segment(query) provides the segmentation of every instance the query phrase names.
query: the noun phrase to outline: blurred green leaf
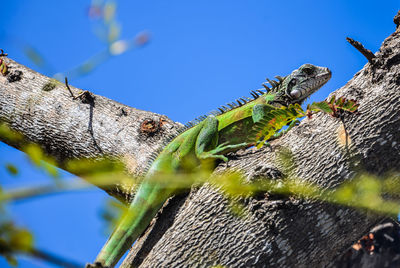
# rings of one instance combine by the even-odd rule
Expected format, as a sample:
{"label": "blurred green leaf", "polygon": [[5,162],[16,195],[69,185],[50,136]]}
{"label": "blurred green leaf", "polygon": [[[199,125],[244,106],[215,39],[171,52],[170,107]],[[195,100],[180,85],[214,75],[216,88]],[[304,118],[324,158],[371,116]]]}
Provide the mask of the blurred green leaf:
{"label": "blurred green leaf", "polygon": [[277,162],[282,166],[282,170],[284,174],[290,174],[292,170],[294,170],[296,167],[297,166],[295,162],[293,153],[292,152],[289,148],[285,147],[281,147],[277,152]]}
{"label": "blurred green leaf", "polygon": [[350,186],[352,185],[347,185],[337,189],[334,193],[333,198],[335,200],[339,203],[343,203],[343,204],[347,203],[351,201],[353,196],[354,196],[354,191],[353,187]]}
{"label": "blurred green leaf", "polygon": [[123,215],[128,212],[128,207],[120,202],[119,202],[115,200],[109,200],[104,208],[101,213],[102,218],[105,220],[108,226],[107,230],[112,230],[116,227],[122,216]]}
{"label": "blurred green leaf", "polygon": [[8,173],[14,176],[18,175],[18,168],[14,165],[10,163],[8,163],[7,165],[6,163],[6,167],[5,165],[7,172],[8,170]]}
{"label": "blurred green leaf", "polygon": [[23,136],[17,132],[11,129],[8,125],[4,123],[0,123],[0,137],[5,140],[9,140],[14,142],[18,142],[23,140]]}
{"label": "blurred green leaf", "polygon": [[33,247],[33,237],[31,233],[27,230],[22,228],[17,227],[12,221],[7,220],[0,222],[0,255],[2,255],[6,258],[10,265],[16,265],[17,261],[13,255],[17,253],[24,252],[29,252]]}
{"label": "blurred green leaf", "polygon": [[66,168],[71,172],[85,178],[85,180],[92,184],[99,186],[107,186],[114,185],[118,184],[121,189],[126,189],[127,192],[132,191],[133,188],[141,178],[127,174],[124,164],[120,161],[116,159],[108,159],[105,158],[101,159],[75,159],[71,160],[66,163]]}
{"label": "blurred green leaf", "polygon": [[89,175],[114,172],[125,172],[125,167],[122,162],[115,159],[109,159],[105,158],[101,159],[91,159],[88,158],[84,159],[73,159],[67,162],[67,169],[75,174],[84,175]]}
{"label": "blurred green leaf", "polygon": [[229,205],[229,207],[231,211],[234,216],[242,218],[246,216],[247,214],[246,207],[242,204],[235,200],[230,200]]}
{"label": "blurred green leaf", "polygon": [[117,7],[115,2],[111,1],[107,1],[104,6],[103,14],[104,20],[106,24],[111,22],[115,18],[116,10]]}
{"label": "blurred green leaf", "polygon": [[54,160],[47,158],[44,160],[47,162],[42,162],[42,166],[43,168],[49,176],[55,179],[58,179],[60,177],[58,169]]}
{"label": "blurred green leaf", "polygon": [[46,155],[40,146],[36,144],[30,143],[24,147],[24,150],[30,160],[35,166],[40,168],[44,170],[49,176],[56,179],[59,178],[59,174],[58,170],[56,166],[57,164],[55,160]]}
{"label": "blurred green leaf", "polygon": [[93,70],[96,66],[93,61],[88,61],[84,63],[79,67],[79,69],[82,75],[83,74],[88,73]]}
{"label": "blurred green leaf", "polygon": [[17,230],[17,229],[11,234],[10,241],[10,246],[15,249],[21,251],[28,251],[32,249],[33,245],[33,237],[31,233],[27,230],[25,229],[21,229]]}
{"label": "blurred green leaf", "polygon": [[28,58],[35,64],[39,67],[43,68],[45,65],[45,61],[41,53],[31,46],[27,44],[25,44],[24,49],[24,51]]}
{"label": "blurred green leaf", "polygon": [[43,159],[44,155],[42,150],[39,145],[31,143],[26,146],[25,147],[24,149],[29,158],[34,165],[39,166],[41,165],[41,160]]}
{"label": "blurred green leaf", "polygon": [[6,255],[5,257],[8,264],[13,267],[17,267],[18,266],[18,262],[16,258],[10,255]]}
{"label": "blurred green leaf", "polygon": [[121,25],[114,21],[110,24],[108,34],[108,42],[111,43],[112,43],[118,39],[120,35],[121,29]]}

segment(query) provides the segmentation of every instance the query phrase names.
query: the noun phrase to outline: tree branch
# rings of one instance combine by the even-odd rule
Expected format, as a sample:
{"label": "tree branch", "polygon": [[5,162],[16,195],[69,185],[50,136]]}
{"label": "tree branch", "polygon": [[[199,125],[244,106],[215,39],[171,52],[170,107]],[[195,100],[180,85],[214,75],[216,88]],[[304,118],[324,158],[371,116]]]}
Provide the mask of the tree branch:
{"label": "tree branch", "polygon": [[[257,266],[280,267],[322,267],[327,265],[383,218],[383,216],[367,215],[353,209],[314,201],[268,195],[244,200],[248,214],[241,218],[233,215],[225,198],[211,187],[206,185],[198,189],[193,189],[186,199],[181,197],[171,199],[141,239],[136,244],[122,266],[168,267],[225,265],[231,267]],[[325,115],[317,115],[311,120],[306,120],[284,137],[272,143],[273,152],[267,148],[257,151],[253,149],[239,152],[229,162],[230,168],[242,170],[250,177],[267,176],[274,172],[282,172],[282,168],[276,158],[280,147],[290,148],[297,164],[292,174],[327,189],[333,189],[344,182],[351,179],[357,169],[380,175],[390,171],[400,171],[400,112],[398,108],[400,103],[400,67],[400,33],[396,32],[386,39],[376,57],[380,64],[376,66],[367,65],[342,88],[336,91],[334,95],[357,99],[360,104],[359,115],[345,115],[343,122]],[[100,96],[95,96],[93,105],[72,99],[62,83],[50,91],[41,90],[49,79],[7,59],[8,68],[23,71],[22,80],[11,82],[0,75],[0,120],[6,122],[14,129],[22,133],[30,140],[38,143],[63,166],[66,159],[107,156],[122,157],[133,172],[143,167],[147,157],[160,143],[161,137],[174,130],[177,125],[170,121],[163,122],[158,115],[133,109]],[[345,128],[349,136],[348,147],[340,143],[340,134]],[[108,192],[118,197],[129,199],[129,193],[120,194],[118,186]],[[216,172],[227,168],[223,164]],[[19,149],[19,144],[8,143]]]}
{"label": "tree branch", "polygon": [[[185,201],[175,202],[181,205],[169,209],[165,208],[145,234],[133,247],[121,267],[206,267],[217,265],[233,267],[325,267],[331,263],[363,235],[385,217],[362,212],[351,208],[309,200],[300,200],[295,198],[269,195],[245,200],[247,215],[243,218],[232,215],[228,202],[222,195],[210,187],[206,185],[198,189],[194,189]],[[272,142],[272,152],[268,147],[258,151],[254,150],[238,152],[235,157],[229,161],[230,168],[243,171],[251,178],[284,172],[276,158],[280,147],[289,148],[293,153],[296,165],[292,174],[308,182],[314,183],[325,189],[333,189],[352,178],[357,171],[365,171],[378,175],[400,171],[400,98],[400,32],[395,32],[385,40],[380,50],[376,55],[377,65],[367,65],[352,78],[345,86],[331,94],[355,99],[360,103],[359,114],[346,115],[342,121],[325,115],[317,115],[310,120],[304,119],[299,126],[280,139]],[[216,172],[224,170],[225,166],[221,165]]]}
{"label": "tree branch", "polygon": [[[8,58],[2,57],[8,67],[8,72],[7,76],[0,75],[0,122],[5,122],[14,130],[24,135],[27,140],[40,145],[47,154],[55,159],[60,167],[68,170],[66,163],[72,159],[108,157],[121,159],[126,165],[129,172],[133,174],[139,174],[146,163],[151,153],[162,144],[164,137],[173,134],[180,125],[161,115],[135,109],[89,92],[94,101],[90,102],[85,98],[73,98],[64,84],[40,74]],[[107,192],[121,200],[128,201],[131,197],[130,191],[125,191],[124,185],[102,186]],[[1,140],[18,149],[23,149],[22,144],[4,137],[0,137]],[[151,131],[143,130],[142,124],[149,121],[153,123]],[[8,78],[17,71],[22,73],[19,78],[15,81]],[[78,95],[87,92],[70,86],[70,90]]]}
{"label": "tree branch", "polygon": [[371,51],[367,49],[359,42],[354,40],[354,39],[347,37],[346,36],[346,40],[354,47],[372,64],[374,63],[374,60],[375,56]]}

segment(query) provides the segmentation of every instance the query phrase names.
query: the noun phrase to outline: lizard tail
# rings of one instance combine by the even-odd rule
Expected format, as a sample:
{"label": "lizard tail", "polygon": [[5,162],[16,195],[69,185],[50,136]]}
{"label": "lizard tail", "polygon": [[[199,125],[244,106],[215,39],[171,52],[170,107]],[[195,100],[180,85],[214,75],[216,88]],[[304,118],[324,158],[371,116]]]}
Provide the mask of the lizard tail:
{"label": "lizard tail", "polygon": [[145,182],[140,187],[134,199],[129,208],[127,213],[110,238],[106,243],[97,257],[95,263],[101,264],[104,267],[113,267],[117,264],[119,260],[135,241],[145,230],[163,204],[171,195],[170,191],[161,185],[153,185],[155,184]]}

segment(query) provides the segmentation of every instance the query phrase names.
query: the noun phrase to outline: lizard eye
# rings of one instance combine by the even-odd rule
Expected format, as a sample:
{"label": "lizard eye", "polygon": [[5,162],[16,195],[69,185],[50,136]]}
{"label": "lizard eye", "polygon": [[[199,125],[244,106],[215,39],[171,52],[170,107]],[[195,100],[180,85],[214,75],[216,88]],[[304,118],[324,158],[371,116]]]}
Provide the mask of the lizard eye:
{"label": "lizard eye", "polygon": [[309,67],[305,67],[301,70],[307,75],[312,75],[313,73],[313,68]]}
{"label": "lizard eye", "polygon": [[297,83],[297,80],[294,78],[292,78],[289,82],[287,86],[286,91],[285,91],[287,96],[290,98],[294,97],[295,98],[297,97],[293,95],[292,92],[293,92],[292,89]]}
{"label": "lizard eye", "polygon": [[290,92],[291,97],[295,98],[296,99],[300,98],[302,94],[301,95],[301,91],[300,91],[296,89]]}

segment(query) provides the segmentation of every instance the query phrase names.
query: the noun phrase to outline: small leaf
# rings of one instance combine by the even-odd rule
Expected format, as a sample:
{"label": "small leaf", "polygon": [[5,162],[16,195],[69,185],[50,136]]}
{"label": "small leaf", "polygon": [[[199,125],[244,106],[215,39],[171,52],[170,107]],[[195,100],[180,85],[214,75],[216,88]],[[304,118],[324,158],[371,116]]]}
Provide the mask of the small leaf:
{"label": "small leaf", "polygon": [[317,112],[321,111],[326,113],[329,114],[333,113],[333,111],[328,102],[323,101],[321,102],[316,102],[312,103],[309,107],[309,109],[315,112]]}
{"label": "small leaf", "polygon": [[334,94],[329,101],[330,104],[334,104],[336,99],[336,97]]}
{"label": "small leaf", "polygon": [[344,105],[343,104],[345,103],[345,98],[341,97],[335,102],[336,106],[340,107]]}
{"label": "small leaf", "polygon": [[9,174],[13,175],[14,176],[18,175],[18,170],[16,166],[10,163],[8,164],[6,164],[6,168]]}
{"label": "small leaf", "polygon": [[347,100],[340,108],[347,111],[352,112],[356,112],[358,109],[359,105],[356,100]]}
{"label": "small leaf", "polygon": [[8,68],[6,63],[5,62],[1,57],[0,60],[0,73],[5,76],[6,76],[8,72]]}
{"label": "small leaf", "polygon": [[57,87],[60,83],[58,80],[51,78],[53,79],[50,79],[44,86],[43,84],[42,90],[45,91],[51,91]]}

